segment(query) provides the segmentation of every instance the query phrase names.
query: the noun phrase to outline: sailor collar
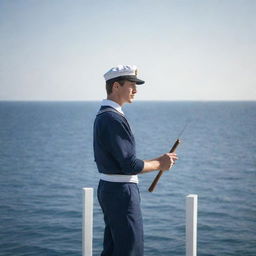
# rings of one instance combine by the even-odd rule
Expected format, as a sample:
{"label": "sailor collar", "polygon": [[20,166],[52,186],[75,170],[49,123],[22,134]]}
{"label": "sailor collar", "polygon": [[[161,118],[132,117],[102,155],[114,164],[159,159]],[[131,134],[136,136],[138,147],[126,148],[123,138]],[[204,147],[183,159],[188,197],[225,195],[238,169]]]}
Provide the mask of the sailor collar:
{"label": "sailor collar", "polygon": [[109,106],[113,108],[123,115],[124,115],[124,111],[123,113],[121,106],[117,103],[111,100],[105,99],[103,100],[102,101],[101,106]]}

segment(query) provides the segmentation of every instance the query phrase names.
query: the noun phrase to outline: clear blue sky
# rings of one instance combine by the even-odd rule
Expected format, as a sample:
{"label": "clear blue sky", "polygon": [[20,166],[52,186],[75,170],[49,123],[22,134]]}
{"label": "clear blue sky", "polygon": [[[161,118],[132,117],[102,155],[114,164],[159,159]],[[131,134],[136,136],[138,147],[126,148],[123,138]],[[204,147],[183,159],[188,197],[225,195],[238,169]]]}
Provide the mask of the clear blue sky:
{"label": "clear blue sky", "polygon": [[118,64],[136,64],[139,69],[139,77],[146,80],[146,85],[139,87],[137,99],[142,100],[256,100],[256,1],[252,0],[134,0],[127,1],[68,0],[0,0],[0,100],[100,100],[105,97],[105,83],[102,75],[110,68]]}

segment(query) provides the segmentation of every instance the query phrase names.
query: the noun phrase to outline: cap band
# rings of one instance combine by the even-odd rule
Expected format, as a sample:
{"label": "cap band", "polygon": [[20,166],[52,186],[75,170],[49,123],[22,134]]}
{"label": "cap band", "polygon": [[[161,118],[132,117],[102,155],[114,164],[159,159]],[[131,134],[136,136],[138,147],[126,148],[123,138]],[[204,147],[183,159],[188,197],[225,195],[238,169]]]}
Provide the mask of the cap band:
{"label": "cap band", "polygon": [[104,74],[104,77],[106,81],[111,81],[126,80],[134,82],[137,84],[144,84],[144,81],[137,78],[137,67],[134,65],[118,65],[118,66],[111,68],[108,72]]}
{"label": "cap band", "polygon": [[146,82],[144,81],[139,79],[135,76],[130,75],[128,76],[121,76],[110,79],[105,82],[111,83],[120,81],[125,80],[132,82],[135,82],[137,84],[143,84]]}

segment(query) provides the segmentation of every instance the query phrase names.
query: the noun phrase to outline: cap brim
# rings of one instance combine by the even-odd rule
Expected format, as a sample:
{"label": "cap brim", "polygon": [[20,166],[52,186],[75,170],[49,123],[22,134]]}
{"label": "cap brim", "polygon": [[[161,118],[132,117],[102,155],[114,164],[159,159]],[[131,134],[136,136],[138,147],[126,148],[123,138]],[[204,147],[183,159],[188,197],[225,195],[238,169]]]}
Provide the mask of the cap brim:
{"label": "cap brim", "polygon": [[140,85],[145,83],[145,81],[138,79],[136,76],[132,75],[128,75],[126,76],[120,76],[107,80],[108,81],[114,82],[117,81],[122,80],[126,80],[131,82],[135,82],[136,84]]}
{"label": "cap brim", "polygon": [[132,78],[126,79],[131,82],[135,82],[136,84],[140,85],[145,83],[145,81],[139,79],[134,77],[135,78]]}

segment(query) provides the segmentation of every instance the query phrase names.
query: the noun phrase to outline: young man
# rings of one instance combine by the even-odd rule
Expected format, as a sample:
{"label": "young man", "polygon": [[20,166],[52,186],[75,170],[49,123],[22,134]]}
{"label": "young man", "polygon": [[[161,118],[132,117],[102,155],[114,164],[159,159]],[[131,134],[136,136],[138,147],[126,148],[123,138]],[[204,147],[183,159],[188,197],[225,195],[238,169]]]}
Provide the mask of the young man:
{"label": "young man", "polygon": [[137,77],[137,70],[136,66],[120,65],[109,70],[104,76],[106,81],[107,99],[103,101],[94,123],[94,155],[98,170],[101,174],[97,193],[99,202],[103,212],[104,216],[105,225],[103,250],[101,256],[142,256],[144,247],[143,228],[142,218],[140,204],[140,193],[138,187],[138,178],[137,174],[145,173],[156,170],[169,170],[177,159],[176,153],[167,153],[161,156],[151,160],[141,160],[136,157],[135,146],[135,140],[127,120],[121,108],[126,103],[132,103],[137,92],[136,85],[145,83]]}

